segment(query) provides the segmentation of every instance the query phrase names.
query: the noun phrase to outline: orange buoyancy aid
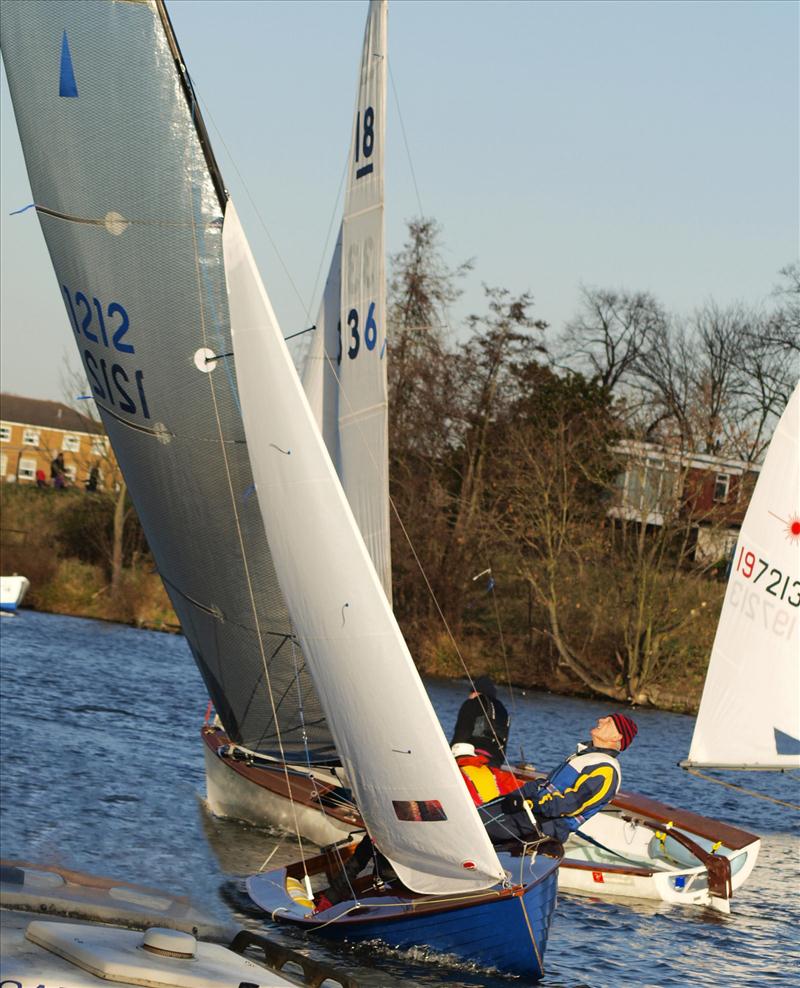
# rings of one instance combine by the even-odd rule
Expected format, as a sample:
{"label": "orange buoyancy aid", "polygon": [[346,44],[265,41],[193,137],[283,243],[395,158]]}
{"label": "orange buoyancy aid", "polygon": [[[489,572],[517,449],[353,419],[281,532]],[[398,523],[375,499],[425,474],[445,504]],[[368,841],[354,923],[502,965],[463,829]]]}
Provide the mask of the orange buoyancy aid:
{"label": "orange buoyancy aid", "polygon": [[523,784],[512,772],[498,768],[489,766],[485,757],[476,756],[459,758],[457,761],[468,789],[476,805],[481,805],[517,789]]}

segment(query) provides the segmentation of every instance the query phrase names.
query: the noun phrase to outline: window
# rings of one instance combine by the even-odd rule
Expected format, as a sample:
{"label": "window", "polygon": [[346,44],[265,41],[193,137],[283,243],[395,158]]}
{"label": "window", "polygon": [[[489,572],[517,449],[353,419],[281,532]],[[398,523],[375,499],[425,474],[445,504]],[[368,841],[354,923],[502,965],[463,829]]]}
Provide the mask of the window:
{"label": "window", "polygon": [[68,464],[65,468],[66,475],[70,483],[75,483],[77,472],[77,467],[73,464]]}
{"label": "window", "polygon": [[35,480],[35,476],[37,467],[37,462],[35,458],[21,458],[19,462],[18,476],[20,480]]}
{"label": "window", "polygon": [[62,450],[72,452],[78,453],[80,449],[80,439],[78,436],[70,435],[65,435],[62,444]]}
{"label": "window", "polygon": [[103,438],[95,438],[92,440],[91,453],[92,456],[98,456],[102,457],[106,455],[107,451],[106,440]]}
{"label": "window", "polygon": [[730,476],[726,474],[717,474],[715,481],[713,501],[722,503],[726,502],[728,497],[730,481]]}
{"label": "window", "polygon": [[5,479],[7,466],[7,457],[5,453],[1,453],[0,456],[0,478]]}
{"label": "window", "polygon": [[10,442],[11,438],[11,427],[8,425],[0,425],[0,441],[5,442]]}
{"label": "window", "polygon": [[38,447],[40,436],[39,431],[34,429],[25,429],[23,433],[23,445]]}

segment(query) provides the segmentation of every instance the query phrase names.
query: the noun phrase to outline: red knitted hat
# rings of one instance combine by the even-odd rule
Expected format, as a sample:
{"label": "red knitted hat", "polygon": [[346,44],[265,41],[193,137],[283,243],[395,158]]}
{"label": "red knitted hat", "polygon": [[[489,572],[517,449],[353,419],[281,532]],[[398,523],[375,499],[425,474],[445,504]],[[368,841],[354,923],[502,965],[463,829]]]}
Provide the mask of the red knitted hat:
{"label": "red knitted hat", "polygon": [[610,715],[622,738],[620,745],[620,750],[624,751],[631,743],[639,731],[635,722],[624,714],[620,713],[614,713]]}

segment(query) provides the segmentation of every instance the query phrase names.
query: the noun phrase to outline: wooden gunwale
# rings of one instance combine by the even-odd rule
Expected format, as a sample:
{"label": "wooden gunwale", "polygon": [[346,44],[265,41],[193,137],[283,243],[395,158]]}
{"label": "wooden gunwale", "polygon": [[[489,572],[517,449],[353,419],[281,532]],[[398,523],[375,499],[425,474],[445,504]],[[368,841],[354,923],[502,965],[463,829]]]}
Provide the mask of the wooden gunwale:
{"label": "wooden gunwale", "polygon": [[[336,787],[327,784],[321,780],[313,778],[307,774],[290,768],[285,770],[279,762],[273,766],[265,765],[255,765],[229,758],[225,760],[227,766],[241,777],[262,788],[298,803],[316,809],[323,808],[322,799],[327,795],[336,792]],[[202,740],[212,752],[216,755],[219,748],[230,743],[228,736],[220,730],[204,726],[201,731]],[[324,813],[348,825],[359,825],[361,821],[357,813],[344,807],[325,803]]]}
{"label": "wooden gunwale", "polygon": [[[492,888],[472,893],[464,893],[459,896],[432,896],[405,890],[402,897],[395,894],[389,884],[382,888],[374,888],[370,877],[358,879],[354,886],[358,895],[359,907],[339,917],[331,916],[331,920],[340,926],[344,924],[374,924],[377,910],[382,921],[394,921],[424,914],[431,916],[523,896],[551,874],[553,869],[549,868],[526,884],[514,884],[504,888]],[[329,867],[333,857],[329,851],[314,857],[284,867],[285,875],[301,881],[306,873],[312,878],[325,872],[328,882],[332,877]],[[316,926],[326,918],[327,912],[300,918],[293,916],[293,921]],[[342,860],[348,858],[354,845],[342,848]],[[554,854],[548,853],[540,858],[557,858]]]}

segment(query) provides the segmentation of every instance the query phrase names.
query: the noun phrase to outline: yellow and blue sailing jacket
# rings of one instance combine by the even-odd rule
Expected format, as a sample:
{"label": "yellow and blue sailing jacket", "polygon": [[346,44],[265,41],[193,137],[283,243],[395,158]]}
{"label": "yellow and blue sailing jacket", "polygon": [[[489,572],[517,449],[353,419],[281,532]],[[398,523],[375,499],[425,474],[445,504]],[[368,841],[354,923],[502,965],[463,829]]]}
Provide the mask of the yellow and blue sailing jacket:
{"label": "yellow and blue sailing jacket", "polygon": [[553,771],[543,783],[530,783],[523,788],[520,794],[533,800],[533,811],[543,832],[563,842],[588,819],[596,813],[615,796],[621,785],[621,770],[618,760],[618,751],[581,744],[575,753]]}
{"label": "yellow and blue sailing jacket", "polygon": [[[540,830],[545,834],[563,843],[570,834],[601,809],[616,795],[621,783],[621,771],[615,749],[599,748],[581,743],[575,752],[544,779],[529,782],[518,790],[518,795],[529,802]],[[502,812],[501,799],[495,799],[491,804],[478,807],[490,838],[497,843],[512,838],[529,840],[537,835],[525,808],[512,812]]]}

